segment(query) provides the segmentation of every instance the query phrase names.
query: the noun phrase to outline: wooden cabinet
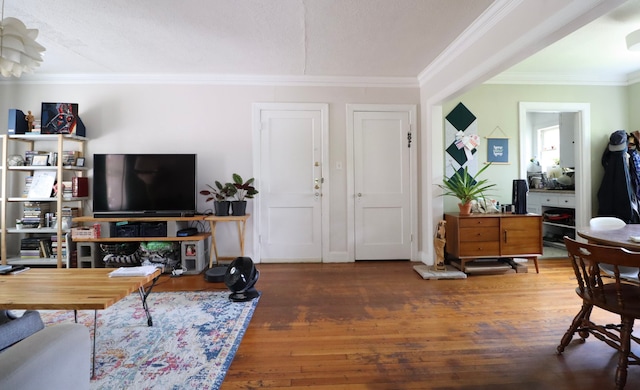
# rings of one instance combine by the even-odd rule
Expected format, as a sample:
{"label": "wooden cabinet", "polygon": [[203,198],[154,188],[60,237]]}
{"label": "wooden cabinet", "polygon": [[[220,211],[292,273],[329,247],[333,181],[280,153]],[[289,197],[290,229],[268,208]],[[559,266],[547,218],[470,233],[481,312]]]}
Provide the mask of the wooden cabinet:
{"label": "wooden cabinet", "polygon": [[528,211],[542,215],[543,219],[542,226],[543,242],[544,246],[553,247],[564,249],[563,237],[568,236],[575,239],[576,234],[575,221],[576,217],[575,200],[575,193],[572,191],[558,190],[529,190],[527,206]]}
{"label": "wooden cabinet", "polygon": [[542,254],[542,216],[532,214],[523,215],[509,214],[473,214],[469,216],[461,216],[457,213],[446,213],[445,217],[446,225],[446,253],[448,257],[459,259],[461,271],[465,271],[465,263],[474,259],[489,258],[514,257],[532,259],[538,272],[538,266],[537,257]]}

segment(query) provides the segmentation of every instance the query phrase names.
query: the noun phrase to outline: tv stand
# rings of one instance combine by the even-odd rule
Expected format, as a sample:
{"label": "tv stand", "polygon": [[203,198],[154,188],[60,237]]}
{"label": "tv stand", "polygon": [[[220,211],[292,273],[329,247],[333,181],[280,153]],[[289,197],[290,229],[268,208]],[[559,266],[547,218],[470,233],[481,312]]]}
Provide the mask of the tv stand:
{"label": "tv stand", "polygon": [[[186,274],[199,274],[206,268],[210,245],[205,245],[205,241],[211,238],[211,232],[202,232],[189,236],[177,236],[178,230],[188,227],[190,223],[204,220],[205,216],[177,216],[173,217],[167,216],[154,216],[118,217],[113,215],[105,216],[93,216],[74,217],[74,221],[82,224],[99,223],[101,227],[101,238],[72,238],[78,245],[78,268],[93,268],[102,266],[97,256],[96,244],[103,243],[150,241],[168,241],[181,243],[181,250],[180,257],[182,266]],[[162,237],[109,237],[109,228],[108,224],[114,222],[167,222],[167,235]]]}

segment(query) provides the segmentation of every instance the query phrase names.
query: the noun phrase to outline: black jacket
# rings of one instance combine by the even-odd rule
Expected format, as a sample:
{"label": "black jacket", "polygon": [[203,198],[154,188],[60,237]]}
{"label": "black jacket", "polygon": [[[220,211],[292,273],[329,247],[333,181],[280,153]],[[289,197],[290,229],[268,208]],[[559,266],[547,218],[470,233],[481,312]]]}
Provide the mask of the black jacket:
{"label": "black jacket", "polygon": [[607,148],[604,153],[602,158],[602,162],[605,172],[599,189],[597,195],[599,204],[598,209],[598,216],[610,216],[617,217],[628,223],[640,223],[640,216],[638,212],[638,207],[636,195],[632,185],[628,155],[626,150],[618,151],[611,151]]}

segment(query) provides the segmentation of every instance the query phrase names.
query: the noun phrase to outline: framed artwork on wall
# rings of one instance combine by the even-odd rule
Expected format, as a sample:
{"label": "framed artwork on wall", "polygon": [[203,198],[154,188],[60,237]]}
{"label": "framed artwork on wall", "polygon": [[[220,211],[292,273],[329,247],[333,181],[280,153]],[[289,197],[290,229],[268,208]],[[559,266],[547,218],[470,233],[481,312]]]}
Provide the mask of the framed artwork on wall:
{"label": "framed artwork on wall", "polygon": [[509,149],[508,138],[488,138],[487,143],[487,161],[490,163],[503,163],[505,164],[509,162]]}

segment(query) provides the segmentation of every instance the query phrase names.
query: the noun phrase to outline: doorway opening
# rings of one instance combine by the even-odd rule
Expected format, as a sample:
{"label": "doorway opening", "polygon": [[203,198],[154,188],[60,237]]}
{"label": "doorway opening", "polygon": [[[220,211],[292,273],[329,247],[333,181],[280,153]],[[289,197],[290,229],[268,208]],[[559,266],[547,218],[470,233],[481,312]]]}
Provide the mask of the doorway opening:
{"label": "doorway opening", "polygon": [[[554,221],[546,220],[544,212],[555,206],[554,201],[559,200],[557,205],[560,209],[562,199],[568,202],[572,194],[574,201],[570,206],[575,212],[572,223],[568,224],[568,229],[572,229],[574,233],[578,227],[587,225],[592,213],[591,200],[591,183],[590,166],[591,162],[590,143],[590,103],[535,102],[519,102],[520,166],[520,178],[527,179],[527,168],[539,149],[536,128],[534,121],[535,115],[554,114],[574,119],[569,120],[571,131],[561,132],[559,136],[559,145],[565,145],[566,153],[560,150],[560,157],[558,162],[562,167],[562,159],[565,158],[566,169],[573,169],[574,194],[567,193],[565,197],[553,190],[557,189],[545,186],[533,190],[542,192],[549,195],[549,204],[542,204],[539,212],[543,214],[543,230],[549,227],[549,231],[553,232]],[[560,245],[545,245],[542,258],[552,258],[566,256],[566,250]],[[532,191],[530,187],[529,195],[531,199]]]}

